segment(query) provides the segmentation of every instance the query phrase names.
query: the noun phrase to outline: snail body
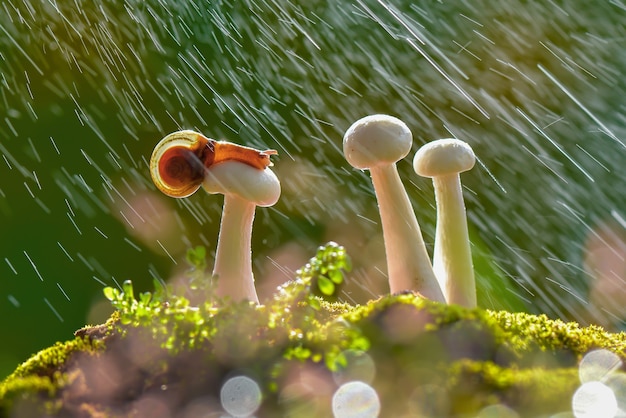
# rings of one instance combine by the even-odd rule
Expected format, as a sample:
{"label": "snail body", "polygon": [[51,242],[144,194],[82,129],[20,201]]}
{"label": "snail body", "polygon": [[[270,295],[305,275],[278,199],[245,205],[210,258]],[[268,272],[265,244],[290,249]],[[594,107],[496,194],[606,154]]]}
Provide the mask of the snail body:
{"label": "snail body", "polygon": [[199,189],[204,180],[206,170],[213,165],[226,161],[238,161],[260,170],[272,165],[269,157],[278,153],[274,150],[268,150],[262,151],[225,141],[218,141],[208,138],[197,132],[189,130],[182,130],[170,134],[163,138],[155,147],[150,160],[150,169],[152,180],[159,190],[168,196],[176,198],[183,198],[189,196]]}

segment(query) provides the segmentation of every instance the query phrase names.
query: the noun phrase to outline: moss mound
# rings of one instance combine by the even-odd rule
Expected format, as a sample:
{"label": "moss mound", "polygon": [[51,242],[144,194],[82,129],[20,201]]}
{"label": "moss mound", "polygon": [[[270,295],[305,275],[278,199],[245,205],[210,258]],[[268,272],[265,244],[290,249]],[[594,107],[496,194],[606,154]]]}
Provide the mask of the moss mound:
{"label": "moss mound", "polygon": [[[159,293],[134,296],[131,283],[124,283],[123,291],[108,289],[107,294],[118,310],[105,325],[80,329],[73,340],[57,344],[31,357],[0,385],[0,415],[8,417],[159,417],[260,416],[331,416],[339,398],[350,397],[362,409],[384,416],[474,417],[490,405],[515,411],[519,416],[540,417],[571,410],[572,395],[579,386],[578,366],[585,353],[602,348],[624,357],[626,335],[608,333],[597,327],[582,327],[541,316],[446,306],[409,293],[383,297],[360,307],[328,301],[336,289],[319,277],[337,277],[325,263],[312,263],[300,273],[300,278],[280,289],[274,299],[264,306],[209,299],[201,303],[190,303],[190,298]],[[361,392],[342,392],[347,388],[361,387]],[[317,295],[325,288],[326,300]]]}

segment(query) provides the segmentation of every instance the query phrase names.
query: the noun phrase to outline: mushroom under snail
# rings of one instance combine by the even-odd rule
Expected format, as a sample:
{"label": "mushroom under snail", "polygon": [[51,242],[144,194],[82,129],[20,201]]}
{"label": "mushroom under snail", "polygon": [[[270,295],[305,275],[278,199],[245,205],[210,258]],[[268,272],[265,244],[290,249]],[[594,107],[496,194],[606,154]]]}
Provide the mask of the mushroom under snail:
{"label": "mushroom under snail", "polygon": [[280,181],[269,168],[272,164],[269,157],[278,153],[274,150],[262,151],[228,142],[212,140],[199,133],[189,130],[183,130],[168,135],[159,142],[153,152],[150,162],[151,176],[157,188],[170,197],[181,198],[189,196],[202,187],[209,193],[224,193],[224,205],[216,253],[215,267],[212,274],[218,277],[217,296],[228,297],[236,301],[245,299],[258,303],[258,298],[254,284],[251,261],[251,237],[255,206],[270,206],[276,203],[280,195]]}
{"label": "mushroom under snail", "polygon": [[213,276],[217,277],[217,285],[216,294],[223,297],[228,296],[237,301],[245,299],[259,303],[254,283],[251,256],[251,235],[256,206],[266,207],[274,205],[278,200],[281,193],[280,182],[274,173],[268,168],[260,170],[245,163],[237,161],[226,161],[208,169],[202,187],[209,193],[217,193],[224,194],[224,203],[217,248]]}
{"label": "mushroom under snail", "polygon": [[343,150],[347,161],[354,167],[360,169],[369,169],[377,198],[382,225],[387,261],[389,286],[392,293],[407,290],[413,290],[432,300],[444,302],[445,298],[435,276],[415,214],[399,176],[395,163],[405,157],[410,151],[412,144],[412,133],[403,121],[389,115],[369,115],[355,122],[346,132],[343,139]]}
{"label": "mushroom under snail", "polygon": [[460,179],[460,173],[471,169],[475,163],[475,156],[471,147],[463,141],[456,139],[441,139],[429,143],[421,147],[416,154],[413,161],[414,170],[420,176],[432,178],[434,186],[437,209],[437,216],[433,262],[433,267],[436,275],[445,294],[448,303],[458,304],[468,307],[477,307],[476,290],[465,208]]}

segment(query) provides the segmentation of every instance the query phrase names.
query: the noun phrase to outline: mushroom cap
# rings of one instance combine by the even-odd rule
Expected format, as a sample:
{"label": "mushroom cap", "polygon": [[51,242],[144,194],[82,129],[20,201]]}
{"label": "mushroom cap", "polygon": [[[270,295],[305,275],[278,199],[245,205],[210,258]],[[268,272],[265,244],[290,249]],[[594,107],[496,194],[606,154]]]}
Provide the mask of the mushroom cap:
{"label": "mushroom cap", "polygon": [[442,139],[433,141],[426,144],[419,149],[414,157],[413,164],[414,169],[417,174],[424,177],[433,177],[459,173],[469,170],[475,165],[476,158],[472,149],[466,142],[453,138],[451,139]]}
{"label": "mushroom cap", "polygon": [[355,168],[363,169],[370,168],[383,164],[393,164],[405,157],[409,152],[412,145],[412,133],[405,123],[399,119],[388,115],[378,114],[364,117],[352,124],[346,132],[343,139],[343,149],[346,160]]}
{"label": "mushroom cap", "polygon": [[244,200],[255,203],[255,205],[265,207],[274,205],[279,199],[281,192],[280,182],[274,172],[268,168],[261,170],[241,162],[235,161],[225,161],[210,167],[206,171],[205,178],[201,186],[209,193],[214,194],[234,195]]}

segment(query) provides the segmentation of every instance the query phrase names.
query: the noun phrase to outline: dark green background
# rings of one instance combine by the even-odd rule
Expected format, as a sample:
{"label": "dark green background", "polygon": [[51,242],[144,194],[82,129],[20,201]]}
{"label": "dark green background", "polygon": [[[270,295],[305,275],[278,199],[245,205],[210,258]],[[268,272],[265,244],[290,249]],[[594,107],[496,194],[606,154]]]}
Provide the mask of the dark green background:
{"label": "dark green background", "polygon": [[[371,113],[388,113],[404,119],[414,133],[414,149],[431,139],[456,136],[469,142],[481,160],[475,169],[463,176],[482,306],[527,310],[584,322],[602,315],[621,317],[622,312],[602,312],[585,302],[589,279],[582,266],[585,239],[597,222],[624,218],[624,148],[625,126],[626,10],[620,2],[528,2],[504,1],[395,3],[394,7],[377,2],[191,1],[31,1],[3,2],[0,23],[0,295],[0,375],[5,375],[32,352],[70,336],[87,322],[106,318],[101,287],[131,278],[140,290],[150,289],[153,278],[168,279],[173,271],[184,271],[184,249],[201,243],[214,251],[222,199],[200,193],[182,202],[157,195],[146,166],[154,144],[167,133],[182,128],[194,128],[212,137],[279,151],[275,164],[285,192],[275,208],[258,210],[253,241],[256,274],[262,276],[274,254],[293,248],[299,260],[329,238],[347,246],[355,261],[345,299],[363,302],[384,290],[384,259],[376,205],[368,176],[347,166],[341,153],[341,135],[354,120]],[[415,176],[407,159],[398,165],[430,246],[435,229],[431,182]],[[135,228],[155,233],[141,239]],[[119,211],[135,216],[126,223]],[[176,266],[156,240],[178,261]]]}

